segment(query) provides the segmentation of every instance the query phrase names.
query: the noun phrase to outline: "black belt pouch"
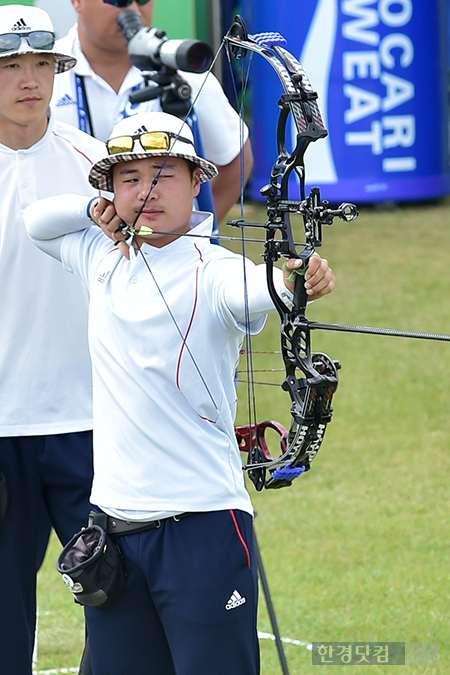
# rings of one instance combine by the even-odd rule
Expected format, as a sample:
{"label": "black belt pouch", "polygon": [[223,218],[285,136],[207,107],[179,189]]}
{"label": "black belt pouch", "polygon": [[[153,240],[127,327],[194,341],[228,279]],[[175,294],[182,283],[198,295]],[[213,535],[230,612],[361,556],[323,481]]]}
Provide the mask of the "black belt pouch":
{"label": "black belt pouch", "polygon": [[62,551],[57,560],[57,568],[67,586],[74,596],[75,601],[82,605],[93,607],[106,607],[111,605],[121,594],[124,589],[126,581],[126,573],[121,552],[119,546],[106,532],[106,514],[91,512],[89,525],[73,536]]}

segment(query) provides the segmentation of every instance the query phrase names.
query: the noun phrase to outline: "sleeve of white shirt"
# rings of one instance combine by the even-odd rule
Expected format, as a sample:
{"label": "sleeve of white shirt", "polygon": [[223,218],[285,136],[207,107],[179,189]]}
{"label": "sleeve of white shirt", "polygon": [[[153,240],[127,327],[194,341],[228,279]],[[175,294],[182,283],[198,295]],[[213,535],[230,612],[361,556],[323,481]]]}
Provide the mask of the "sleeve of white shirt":
{"label": "sleeve of white shirt", "polygon": [[[220,312],[223,322],[228,324],[231,322],[244,331],[248,322],[250,332],[255,335],[263,328],[267,314],[276,311],[268,290],[266,276],[266,267],[263,263],[257,265],[247,259],[245,266],[245,273],[242,259],[239,255],[222,261],[211,266],[209,271],[213,276],[211,283],[215,288],[216,311]],[[284,286],[284,276],[282,270],[274,267],[273,274],[275,289],[285,303],[290,307],[293,297],[291,292]]]}
{"label": "sleeve of white shirt", "polygon": [[88,216],[88,209],[92,199],[75,195],[60,195],[35,202],[25,209],[25,225],[31,239],[41,250],[62,263],[64,269],[79,276],[89,290],[93,274],[99,261],[110,252],[116,250],[113,243],[103,232],[99,227],[95,226]]}
{"label": "sleeve of white shirt", "polygon": [[[249,321],[251,321],[264,314],[274,312],[275,308],[267,287],[266,268],[265,264],[247,264],[245,283],[238,274],[229,279],[224,289],[224,300],[232,314],[239,323],[245,322],[246,308],[247,303]],[[284,284],[284,276],[282,270],[273,268],[273,277],[275,290],[285,303],[290,304],[293,296]]]}
{"label": "sleeve of white shirt", "polygon": [[88,218],[87,211],[91,198],[77,195],[58,195],[54,197],[47,197],[27,206],[23,214],[26,229],[31,240],[43,251],[57,260],[61,261],[61,244],[65,235],[84,230],[92,225],[92,221]]}
{"label": "sleeve of white shirt", "polygon": [[43,251],[61,262],[61,246],[65,235],[87,229],[92,223],[87,214],[88,206],[92,198],[75,195],[58,195],[37,201],[25,208],[23,215],[26,229],[32,241]]}

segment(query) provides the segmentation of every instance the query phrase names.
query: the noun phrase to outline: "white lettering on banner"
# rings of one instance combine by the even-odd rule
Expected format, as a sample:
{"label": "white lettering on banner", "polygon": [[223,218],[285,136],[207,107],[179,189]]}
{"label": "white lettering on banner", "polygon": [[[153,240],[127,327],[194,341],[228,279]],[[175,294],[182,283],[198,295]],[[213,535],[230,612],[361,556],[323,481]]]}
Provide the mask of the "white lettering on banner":
{"label": "white lettering on banner", "polygon": [[345,111],[344,116],[346,123],[349,124],[369,116],[381,110],[381,97],[374,93],[351,85],[346,84],[344,87],[344,93],[350,100],[350,108]]}
{"label": "white lettering on banner", "polygon": [[366,30],[379,25],[379,18],[376,10],[372,8],[366,8],[365,5],[369,4],[373,4],[373,0],[347,0],[343,0],[342,7],[343,14],[356,17],[355,20],[344,23],[342,29],[344,38],[376,47],[379,43],[379,34],[372,30]]}
{"label": "white lettering on banner", "polygon": [[374,51],[356,51],[352,52],[343,52],[343,72],[345,80],[351,80],[357,77],[362,79],[370,77],[374,79],[379,79],[381,71],[380,70],[380,60],[378,52]]}
{"label": "white lettering on banner", "polygon": [[410,82],[392,74],[383,72],[380,78],[381,83],[386,86],[386,96],[383,100],[383,110],[388,111],[400,106],[401,105],[414,97],[414,85]]}
{"label": "white lettering on banner", "polygon": [[[397,27],[406,25],[410,20],[412,16],[412,0],[380,0],[379,5],[379,9],[380,17],[383,23],[391,27]],[[396,8],[400,7],[400,11],[391,11],[392,7]]]}
{"label": "white lettering on banner", "polygon": [[372,122],[370,131],[347,132],[345,135],[345,141],[348,146],[371,146],[372,154],[379,155],[382,153],[382,129],[381,122],[377,121]]}
{"label": "white lettering on banner", "polygon": [[384,136],[383,141],[384,148],[405,147],[411,147],[415,141],[415,117],[412,115],[397,115],[395,116],[384,116],[382,119],[382,124],[384,129],[392,131],[392,133]]}
{"label": "white lettering on banner", "polygon": [[[383,116],[380,121],[376,121],[372,122],[370,131],[352,132],[347,132],[345,135],[346,144],[350,146],[370,146],[374,155],[381,155],[384,149],[389,149],[397,147],[412,147],[416,139],[415,128],[415,117],[412,115],[404,115],[402,116]],[[408,169],[401,169],[411,171],[411,163],[407,163]],[[391,133],[383,135],[383,129]],[[395,166],[395,163],[388,163],[388,166]],[[399,162],[396,166],[403,166]],[[392,167],[389,171],[395,171]]]}
{"label": "white lettering on banner", "polygon": [[[342,24],[342,36],[355,43],[375,47],[375,50],[349,50],[342,53],[343,77],[345,81],[343,87],[344,96],[349,99],[349,106],[344,113],[344,122],[347,127],[372,116],[376,116],[364,130],[348,129],[345,133],[345,143],[349,146],[368,146],[373,155],[380,156],[382,169],[386,173],[413,171],[417,168],[416,158],[409,152],[408,156],[383,156],[384,152],[397,148],[413,148],[416,138],[416,121],[413,114],[391,113],[415,98],[415,86],[410,80],[388,71],[408,68],[414,61],[414,46],[409,36],[397,31],[409,23],[413,12],[412,0],[342,0],[341,5],[342,14],[351,18]],[[381,38],[380,29],[382,25],[397,29]],[[373,91],[373,85],[380,83],[381,94]]]}
{"label": "white lettering on banner", "polygon": [[383,171],[387,172],[410,171],[414,171],[417,165],[416,158],[412,157],[395,157],[393,158],[385,158],[382,163],[383,167]]}
{"label": "white lettering on banner", "polygon": [[379,48],[379,54],[381,63],[387,68],[391,69],[395,67],[395,60],[392,51],[395,49],[401,49],[400,63],[400,67],[405,68],[412,64],[414,53],[414,47],[409,37],[403,34],[394,33],[386,36],[381,40]]}

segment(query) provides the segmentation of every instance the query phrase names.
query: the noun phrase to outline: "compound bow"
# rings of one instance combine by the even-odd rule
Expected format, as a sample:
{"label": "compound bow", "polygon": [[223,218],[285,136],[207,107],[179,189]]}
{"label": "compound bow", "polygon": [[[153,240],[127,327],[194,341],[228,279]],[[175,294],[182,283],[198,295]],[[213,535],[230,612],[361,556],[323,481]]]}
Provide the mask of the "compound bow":
{"label": "compound bow", "polygon": [[[282,388],[290,394],[292,422],[289,432],[276,422],[262,422],[236,428],[236,435],[241,450],[248,453],[248,462],[245,467],[257,490],[291,485],[293,479],[309,469],[322,444],[326,428],[332,417],[332,397],[337,388],[339,363],[324,354],[311,352],[310,323],[306,316],[307,296],[303,276],[311,256],[322,241],[322,226],[331,224],[336,216],[346,221],[353,221],[358,215],[357,207],[351,204],[343,204],[336,210],[329,208],[328,202],[322,202],[319,188],[313,188],[309,196],[305,196],[304,154],[309,144],[327,135],[317,103],[317,95],[301,65],[283,46],[286,42],[279,33],[264,33],[249,37],[244,21],[238,15],[223,41],[236,59],[243,59],[249,50],[260,54],[271,64],[281,80],[284,90],[278,104],[280,108],[277,131],[278,156],[271,172],[270,183],[261,190],[266,199],[268,220],[263,226],[240,219],[229,223],[237,227],[254,226],[264,227],[266,231],[264,258],[266,264],[268,290],[281,320],[281,351],[286,373]],[[278,294],[273,279],[274,264],[282,257],[303,259],[302,274],[297,277],[291,308]],[[305,232],[305,245],[303,251],[297,253],[291,226],[291,214],[302,214]],[[274,429],[280,434],[281,456],[275,460],[271,455],[265,439],[266,428]],[[300,187],[300,200],[289,199],[289,180],[293,171],[297,175]],[[292,152],[287,149],[286,135],[291,115],[296,128],[296,142]],[[267,469],[271,475],[266,479]]]}

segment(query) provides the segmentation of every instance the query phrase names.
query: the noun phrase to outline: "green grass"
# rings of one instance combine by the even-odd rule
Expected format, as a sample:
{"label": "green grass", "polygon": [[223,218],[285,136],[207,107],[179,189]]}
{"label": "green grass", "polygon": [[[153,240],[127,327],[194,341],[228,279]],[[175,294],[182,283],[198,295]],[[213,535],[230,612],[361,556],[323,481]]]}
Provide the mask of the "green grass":
{"label": "green grass", "polygon": [[[448,491],[450,430],[448,415],[448,379],[450,371],[450,344],[426,341],[316,331],[312,336],[313,351],[323,351],[342,363],[339,388],[334,399],[334,415],[321,450],[309,473],[288,489],[258,493],[249,485],[257,514],[256,524],[259,542],[282,635],[301,641],[396,641],[440,644],[440,665],[418,666],[361,666],[357,672],[373,675],[433,675],[449,673],[448,618],[450,588],[448,578],[450,527]],[[450,199],[438,203],[412,204],[382,213],[366,207],[354,225],[336,221],[332,228],[325,228],[322,254],[330,260],[338,281],[335,293],[309,307],[308,316],[314,320],[450,333],[450,278],[448,261],[450,248]],[[38,670],[77,666],[81,652],[83,625],[81,608],[75,607],[53,566],[59,547],[54,542],[39,577],[40,632]],[[289,397],[280,388],[257,387],[258,419],[275,419],[289,425]],[[311,653],[304,647],[286,643],[285,648],[291,675],[318,675],[329,672],[325,666],[311,666]],[[278,350],[280,322],[272,316],[264,332],[253,344],[256,350]],[[281,672],[274,643],[262,639],[262,675],[274,675]],[[255,356],[259,367],[280,368],[279,355]],[[260,631],[273,633],[261,595]],[[252,206],[246,214],[250,220],[264,219],[263,208]],[[260,373],[258,379],[282,380],[282,373]],[[242,401],[238,421],[246,422],[246,404]],[[351,675],[350,666],[341,666],[339,673]],[[254,247],[247,250],[256,258],[260,252]],[[240,384],[239,393],[244,399],[246,385]]]}
{"label": "green grass", "polygon": [[37,671],[78,667],[81,657],[84,639],[84,618],[83,609],[72,601],[72,595],[67,589],[56,569],[56,560],[61,548],[58,540],[53,536],[43,566],[38,576],[38,603],[39,607],[38,628],[38,652]]}

